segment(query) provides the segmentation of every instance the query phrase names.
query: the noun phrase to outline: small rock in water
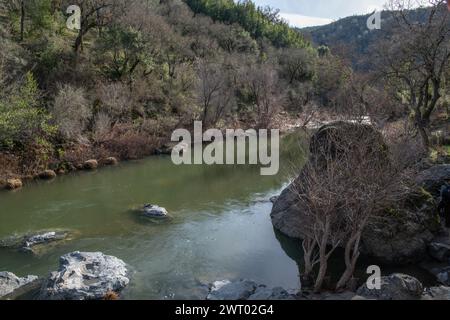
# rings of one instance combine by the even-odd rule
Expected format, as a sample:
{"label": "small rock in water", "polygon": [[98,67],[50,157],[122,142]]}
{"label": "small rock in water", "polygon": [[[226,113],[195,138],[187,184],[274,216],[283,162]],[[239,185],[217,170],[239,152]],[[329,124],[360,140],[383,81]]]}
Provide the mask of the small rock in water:
{"label": "small rock in water", "polygon": [[83,168],[86,170],[94,170],[98,168],[98,161],[94,159],[86,161],[83,165]]}
{"label": "small rock in water", "polygon": [[235,282],[231,282],[227,280],[214,282],[208,295],[206,300],[292,300],[296,298],[281,287],[271,289],[263,285],[259,285],[253,281],[247,280],[242,280]]}
{"label": "small rock in water", "polygon": [[60,259],[60,266],[58,271],[51,273],[42,288],[39,298],[49,300],[98,300],[103,299],[112,293],[118,294],[129,284],[128,271],[125,263],[121,260],[115,257],[105,255],[100,252],[95,252],[91,253],[87,252],[75,252],[64,255]]}
{"label": "small rock in water", "polygon": [[22,278],[17,277],[15,274],[8,272],[0,272],[0,298],[4,297],[11,294],[15,291],[39,279],[37,276],[29,276]]}
{"label": "small rock in water", "polygon": [[69,240],[70,232],[66,231],[46,231],[44,232],[38,232],[30,234],[10,237],[5,239],[0,240],[0,248],[6,248],[15,249],[24,252],[28,252],[37,255],[41,254],[47,250],[51,246],[66,240]]}
{"label": "small rock in water", "polygon": [[142,213],[145,217],[152,218],[163,218],[167,217],[168,213],[166,209],[162,207],[155,205],[147,204],[143,206]]}
{"label": "small rock in water", "polygon": [[14,190],[22,188],[23,184],[22,180],[20,179],[8,179],[6,182],[6,189],[10,190]]}

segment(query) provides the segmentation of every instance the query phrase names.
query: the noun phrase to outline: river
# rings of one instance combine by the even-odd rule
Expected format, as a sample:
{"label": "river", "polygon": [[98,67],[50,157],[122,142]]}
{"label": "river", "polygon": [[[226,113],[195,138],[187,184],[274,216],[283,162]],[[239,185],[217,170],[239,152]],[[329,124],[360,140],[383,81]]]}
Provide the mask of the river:
{"label": "river", "polygon": [[[0,249],[0,270],[13,272],[19,276],[32,275],[44,276],[57,269],[60,255],[74,251],[99,251],[121,258],[131,267],[132,281],[122,296],[126,299],[199,299],[203,293],[202,285],[218,280],[247,278],[271,286],[279,286],[294,290],[300,287],[298,262],[301,256],[299,243],[275,233],[270,220],[271,203],[269,198],[280,193],[282,189],[288,182],[292,166],[301,164],[305,157],[299,147],[297,134],[283,139],[281,150],[281,169],[277,176],[261,176],[257,166],[175,166],[167,156],[153,157],[91,172],[82,172],[61,177],[49,182],[36,182],[16,192],[0,192],[0,239],[12,235],[44,230],[64,229],[74,231],[76,235],[72,241],[61,244],[40,256]],[[171,219],[164,222],[149,221],[136,215],[131,209],[145,203],[153,203],[165,207],[170,213]]]}

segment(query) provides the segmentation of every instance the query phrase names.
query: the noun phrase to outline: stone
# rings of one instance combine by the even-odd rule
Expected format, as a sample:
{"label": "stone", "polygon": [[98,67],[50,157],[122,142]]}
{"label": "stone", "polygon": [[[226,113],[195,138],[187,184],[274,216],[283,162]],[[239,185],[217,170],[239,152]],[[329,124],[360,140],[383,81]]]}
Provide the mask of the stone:
{"label": "stone", "polygon": [[89,160],[85,162],[84,161],[83,168],[86,170],[94,170],[98,168],[98,164],[97,160]]}
{"label": "stone", "polygon": [[38,179],[39,178],[43,180],[51,180],[55,178],[56,178],[57,175],[56,175],[55,171],[51,170],[46,170],[42,172],[38,175]]}
{"label": "stone", "polygon": [[215,283],[212,288],[206,300],[246,300],[254,293],[258,286],[255,282],[247,280],[241,280],[236,282],[223,282]]}
{"label": "stone", "polygon": [[113,292],[118,294],[129,284],[128,271],[126,264],[121,260],[115,257],[106,255],[100,252],[74,252],[65,255],[60,258],[60,266],[58,271],[52,272],[43,285],[39,298],[47,300],[102,300]]}
{"label": "stone", "polygon": [[6,186],[5,184],[6,189],[10,190],[14,190],[19,189],[23,187],[23,183],[21,179],[8,179],[6,182]]}
{"label": "stone", "polygon": [[64,241],[68,241],[72,235],[72,233],[68,231],[62,230],[57,231],[46,231],[36,232],[24,235],[14,236],[3,239],[0,240],[0,248],[6,248],[18,250],[24,252],[31,253],[35,255],[40,255],[44,253],[51,247]]}
{"label": "stone", "polygon": [[206,299],[209,300],[230,300],[234,301],[239,300],[296,300],[295,296],[289,293],[284,289],[280,287],[270,288],[264,285],[258,285],[256,282],[248,280],[241,280],[233,282],[226,280],[221,281],[217,281],[212,284],[210,291]]}
{"label": "stone", "polygon": [[2,298],[12,294],[17,290],[34,282],[38,280],[38,277],[30,275],[26,277],[20,278],[14,274],[10,272],[0,272],[0,298]]}
{"label": "stone", "polygon": [[440,190],[445,181],[450,180],[450,164],[444,164],[440,165],[437,165],[430,168],[421,172],[416,178],[416,182],[421,186],[427,191],[431,193],[434,197],[438,198],[440,195]]}
{"label": "stone", "polygon": [[103,161],[103,163],[104,165],[109,166],[114,166],[118,164],[118,160],[114,157],[109,157],[107,158]]}
{"label": "stone", "polygon": [[443,262],[448,262],[450,258],[450,244],[447,243],[433,242],[429,244],[428,249],[429,255],[438,261]]}
{"label": "stone", "polygon": [[278,197],[279,196],[273,196],[270,198],[270,202],[275,203],[277,201]]}
{"label": "stone", "polygon": [[439,287],[433,287],[425,289],[422,298],[422,300],[450,300],[450,287],[441,286]]}
{"label": "stone", "polygon": [[367,287],[367,284],[365,284],[358,289],[356,293],[357,295],[367,299],[380,300],[417,300],[421,298],[423,291],[423,286],[421,282],[415,278],[411,276],[403,274],[391,274],[393,275],[382,277],[381,280],[381,289],[379,290],[375,289],[371,290]]}
{"label": "stone", "polygon": [[142,213],[145,217],[152,218],[163,218],[167,217],[168,213],[166,209],[162,207],[155,205],[147,204],[141,209]]}

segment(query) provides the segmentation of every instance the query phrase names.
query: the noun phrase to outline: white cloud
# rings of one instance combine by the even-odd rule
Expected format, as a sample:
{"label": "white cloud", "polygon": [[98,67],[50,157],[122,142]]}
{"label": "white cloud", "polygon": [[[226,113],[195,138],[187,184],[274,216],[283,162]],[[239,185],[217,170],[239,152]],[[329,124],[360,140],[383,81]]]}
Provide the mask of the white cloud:
{"label": "white cloud", "polygon": [[280,13],[280,16],[284,19],[289,22],[290,25],[295,27],[302,28],[306,27],[315,26],[325,25],[330,23],[334,21],[331,19],[315,17],[307,16],[298,14],[288,13]]}

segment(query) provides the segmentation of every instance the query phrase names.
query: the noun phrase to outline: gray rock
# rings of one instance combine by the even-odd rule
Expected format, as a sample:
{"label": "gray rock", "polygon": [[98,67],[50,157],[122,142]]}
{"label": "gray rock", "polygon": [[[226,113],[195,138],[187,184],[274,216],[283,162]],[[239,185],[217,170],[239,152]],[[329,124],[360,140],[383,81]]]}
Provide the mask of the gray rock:
{"label": "gray rock", "polygon": [[146,204],[142,209],[142,213],[145,217],[152,218],[166,218],[168,215],[168,213],[166,209],[162,207],[156,205]]}
{"label": "gray rock", "polygon": [[103,299],[108,292],[120,293],[129,283],[128,272],[126,265],[123,261],[115,257],[105,255],[100,252],[90,253],[74,252],[65,255],[60,258],[60,266],[58,272],[52,272],[44,284],[41,290],[40,299],[57,300],[94,300]]}
{"label": "gray rock", "polygon": [[36,255],[40,255],[44,253],[48,250],[53,246],[58,244],[62,242],[70,240],[72,233],[68,231],[59,230],[61,231],[42,231],[24,235],[14,236],[4,239],[0,240],[0,248],[6,248],[15,249],[24,252],[28,252]]}
{"label": "gray rock", "polygon": [[439,267],[431,269],[431,273],[434,274],[439,282],[440,283],[447,286],[450,286],[450,266],[445,266],[447,267],[439,268]]}
{"label": "gray rock", "polygon": [[38,280],[38,276],[29,276],[22,278],[17,277],[15,274],[8,272],[0,272],[0,298],[4,297],[13,293],[17,290]]}
{"label": "gray rock", "polygon": [[417,300],[421,298],[423,291],[423,286],[420,281],[413,277],[408,275],[400,274],[393,274],[386,277],[381,277],[381,289],[379,290],[375,289],[371,290],[365,284],[357,290],[357,295],[367,299],[382,300]]}
{"label": "gray rock", "polygon": [[295,296],[289,293],[281,287],[273,288],[269,288],[264,285],[259,285],[253,281],[245,280],[240,280],[235,282],[231,282],[227,280],[219,281],[214,282],[207,297],[207,300],[294,300]]}
{"label": "gray rock", "polygon": [[434,287],[425,289],[424,294],[423,292],[422,300],[450,300],[450,287],[441,286],[439,287]]}
{"label": "gray rock", "polygon": [[277,201],[278,197],[279,196],[273,196],[270,198],[270,202],[275,203]]}
{"label": "gray rock", "polygon": [[446,243],[436,242],[431,242],[428,247],[428,251],[431,257],[432,257],[438,261],[442,262],[446,262],[449,261],[450,257],[450,244]]}
{"label": "gray rock", "polygon": [[416,182],[429,192],[433,194],[436,198],[440,196],[440,190],[442,186],[446,180],[450,180],[450,164],[445,164],[441,165],[437,165],[430,168],[426,170],[421,172],[416,178]]}
{"label": "gray rock", "polygon": [[223,281],[219,282],[215,282],[206,300],[247,300],[255,291],[258,286],[255,282],[247,280],[241,280],[236,282]]}
{"label": "gray rock", "polygon": [[287,291],[280,287],[278,287],[271,289],[264,286],[259,286],[255,291],[248,299],[249,300],[293,300],[295,299],[293,295],[289,294]]}

